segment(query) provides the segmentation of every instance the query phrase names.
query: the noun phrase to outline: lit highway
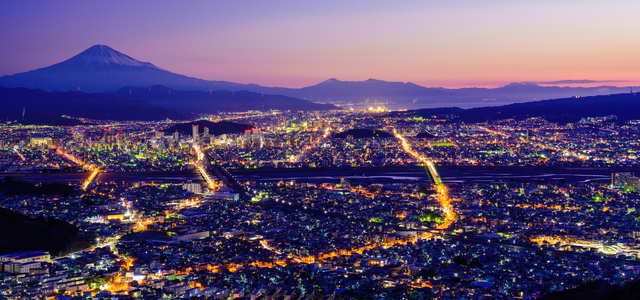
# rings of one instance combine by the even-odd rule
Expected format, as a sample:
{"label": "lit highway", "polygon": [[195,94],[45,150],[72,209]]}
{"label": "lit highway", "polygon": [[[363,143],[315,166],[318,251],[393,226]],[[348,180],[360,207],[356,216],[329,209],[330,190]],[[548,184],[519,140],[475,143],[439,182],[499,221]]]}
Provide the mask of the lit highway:
{"label": "lit highway", "polygon": [[406,139],[394,130],[394,135],[400,140],[401,146],[407,153],[427,166],[431,176],[434,181],[438,195],[439,195],[438,200],[445,214],[446,221],[437,225],[436,228],[441,230],[446,229],[457,219],[457,215],[453,209],[447,188],[443,183],[432,161],[413,150]]}
{"label": "lit highway", "polygon": [[61,155],[70,160],[78,165],[83,167],[91,172],[88,178],[84,181],[82,185],[82,189],[86,191],[89,185],[93,182],[100,172],[99,168],[93,165],[86,164],[82,161],[76,157],[70,154],[59,148],[58,148],[56,152]]}
{"label": "lit highway", "polygon": [[206,169],[203,165],[204,159],[205,159],[205,155],[202,151],[200,147],[195,143],[192,145],[196,155],[196,159],[193,164],[207,183],[207,184],[210,189],[214,189],[218,187],[220,185],[215,181],[214,181],[208,173]]}
{"label": "lit highway", "polygon": [[14,148],[14,152],[20,157],[22,161],[26,161],[26,158],[19,152],[17,148]]}

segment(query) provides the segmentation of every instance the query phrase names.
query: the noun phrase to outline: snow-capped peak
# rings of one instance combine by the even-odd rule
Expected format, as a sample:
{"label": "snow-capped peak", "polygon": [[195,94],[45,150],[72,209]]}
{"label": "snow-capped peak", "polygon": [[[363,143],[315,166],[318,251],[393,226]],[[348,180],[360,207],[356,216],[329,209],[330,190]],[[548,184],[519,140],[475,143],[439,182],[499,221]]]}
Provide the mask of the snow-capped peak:
{"label": "snow-capped peak", "polygon": [[125,67],[148,67],[156,69],[160,69],[149,62],[142,62],[115,50],[108,46],[104,45],[95,45],[66,61],[60,64],[71,65],[78,67],[114,67],[118,66]]}

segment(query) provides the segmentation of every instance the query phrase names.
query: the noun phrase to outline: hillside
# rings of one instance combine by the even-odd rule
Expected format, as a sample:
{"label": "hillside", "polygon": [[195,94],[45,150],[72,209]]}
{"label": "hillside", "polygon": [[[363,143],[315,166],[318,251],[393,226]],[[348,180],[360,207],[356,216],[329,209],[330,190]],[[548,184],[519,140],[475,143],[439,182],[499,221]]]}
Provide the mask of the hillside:
{"label": "hillside", "polygon": [[551,122],[564,123],[574,123],[583,118],[614,115],[618,117],[617,122],[625,122],[629,120],[640,119],[640,93],[627,93],[602,96],[597,96],[549,100],[512,104],[503,106],[487,107],[468,109],[453,108],[441,109],[424,109],[399,113],[400,115],[430,117],[437,115],[448,115],[457,116],[456,120],[473,123],[509,119],[523,119],[535,117],[541,117]]}
{"label": "hillside", "polygon": [[44,115],[34,115],[30,114],[26,115],[24,119],[20,119],[16,120],[21,124],[26,125],[37,125],[60,126],[69,126],[90,125],[94,125],[96,124],[84,122],[76,119],[68,118],[63,117],[58,115],[52,115],[48,114]]}
{"label": "hillside", "polygon": [[438,137],[430,133],[426,132],[420,132],[413,138],[426,139],[433,139]]}
{"label": "hillside", "polygon": [[364,129],[351,129],[346,131],[335,134],[333,138],[338,138],[343,139],[347,138],[351,135],[354,139],[373,138],[386,138],[393,137],[393,135],[385,131],[378,130]]}
{"label": "hillside", "polygon": [[339,108],[331,104],[318,104],[307,101],[285,96],[264,94],[246,91],[229,91],[227,90],[202,92],[204,91],[184,91],[172,89],[158,85],[145,88],[126,87],[114,92],[107,93],[122,99],[141,100],[157,105],[186,112],[195,113],[208,113],[255,110],[285,110],[300,111],[331,110]]}
{"label": "hillside", "polygon": [[26,181],[10,176],[0,180],[0,193],[8,196],[26,194],[40,196],[61,196],[66,197],[79,195],[79,193],[72,187],[66,184],[60,183],[43,183],[36,185],[30,181]]}
{"label": "hillside", "polygon": [[44,117],[65,115],[76,117],[105,120],[140,120],[189,119],[193,115],[158,106],[144,101],[120,99],[114,96],[105,94],[89,94],[81,92],[46,92],[42,90],[34,90],[23,88],[10,88],[0,87],[0,108],[0,119],[5,119],[23,121],[23,112],[26,123],[36,123]]}
{"label": "hillside", "polygon": [[576,288],[564,290],[559,292],[552,292],[547,294],[540,299],[545,300],[597,300],[601,299],[614,300],[631,300],[640,299],[640,280],[636,280],[628,283],[623,286],[612,285],[608,283],[600,281],[593,281],[582,284]]}
{"label": "hillside", "polygon": [[48,251],[53,255],[57,255],[68,252],[73,246],[78,235],[78,229],[66,222],[52,218],[42,218],[44,217],[31,218],[0,207],[0,254],[8,253],[20,251],[37,250],[44,250]]}

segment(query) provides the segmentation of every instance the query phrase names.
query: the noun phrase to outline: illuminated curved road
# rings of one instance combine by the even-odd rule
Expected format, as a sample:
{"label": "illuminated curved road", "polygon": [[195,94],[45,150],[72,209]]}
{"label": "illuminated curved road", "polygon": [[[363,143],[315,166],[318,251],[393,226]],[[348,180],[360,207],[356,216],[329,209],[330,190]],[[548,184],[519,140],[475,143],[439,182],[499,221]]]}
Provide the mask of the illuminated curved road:
{"label": "illuminated curved road", "polygon": [[451,204],[451,200],[449,196],[447,187],[443,183],[432,161],[413,150],[407,140],[394,129],[394,134],[399,140],[404,151],[427,166],[429,172],[436,186],[436,189],[439,196],[438,200],[445,214],[446,221],[437,225],[436,228],[441,230],[449,228],[457,218],[457,216]]}

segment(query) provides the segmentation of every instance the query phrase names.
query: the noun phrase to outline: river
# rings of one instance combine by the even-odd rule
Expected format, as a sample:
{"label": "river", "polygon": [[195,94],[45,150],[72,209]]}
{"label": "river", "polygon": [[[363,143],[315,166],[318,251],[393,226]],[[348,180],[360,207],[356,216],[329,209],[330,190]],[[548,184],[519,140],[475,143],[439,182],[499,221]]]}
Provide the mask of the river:
{"label": "river", "polygon": [[[443,182],[448,183],[454,182],[467,183],[493,182],[497,180],[508,181],[512,180],[521,181],[557,181],[578,182],[596,182],[605,183],[611,181],[611,170],[595,170],[583,169],[575,170],[553,169],[525,169],[519,168],[489,169],[480,167],[476,168],[455,168],[439,167],[438,171]],[[311,170],[299,171],[282,171],[272,170],[268,172],[233,172],[238,181],[288,181],[293,180],[301,182],[336,182],[343,178],[358,182],[382,182],[405,181],[426,181],[431,180],[426,169],[411,167],[406,168],[387,168],[383,169],[377,168],[373,170],[365,168],[352,170],[329,170],[315,171]]]}
{"label": "river", "polygon": [[[266,182],[283,180],[288,181],[294,180],[300,182],[337,182],[342,178],[357,182],[368,182],[427,181],[431,179],[425,169],[417,167],[391,167],[389,168],[356,168],[347,170],[341,169],[278,169],[262,170],[258,169],[246,170],[231,170],[238,181],[259,181]],[[443,182],[448,183],[456,182],[465,183],[472,183],[493,182],[497,180],[508,181],[512,180],[521,181],[544,181],[555,182],[563,180],[567,182],[590,182],[607,183],[611,181],[611,170],[575,169],[531,169],[514,167],[502,168],[468,167],[437,167]],[[95,181],[102,182],[135,182],[139,181],[176,183],[191,181],[199,182],[203,179],[194,171],[181,171],[179,172],[120,172],[100,173]],[[34,182],[51,182],[78,183],[83,181],[90,175],[86,173],[0,173],[0,177],[13,176]],[[633,172],[640,175],[640,169]]]}

